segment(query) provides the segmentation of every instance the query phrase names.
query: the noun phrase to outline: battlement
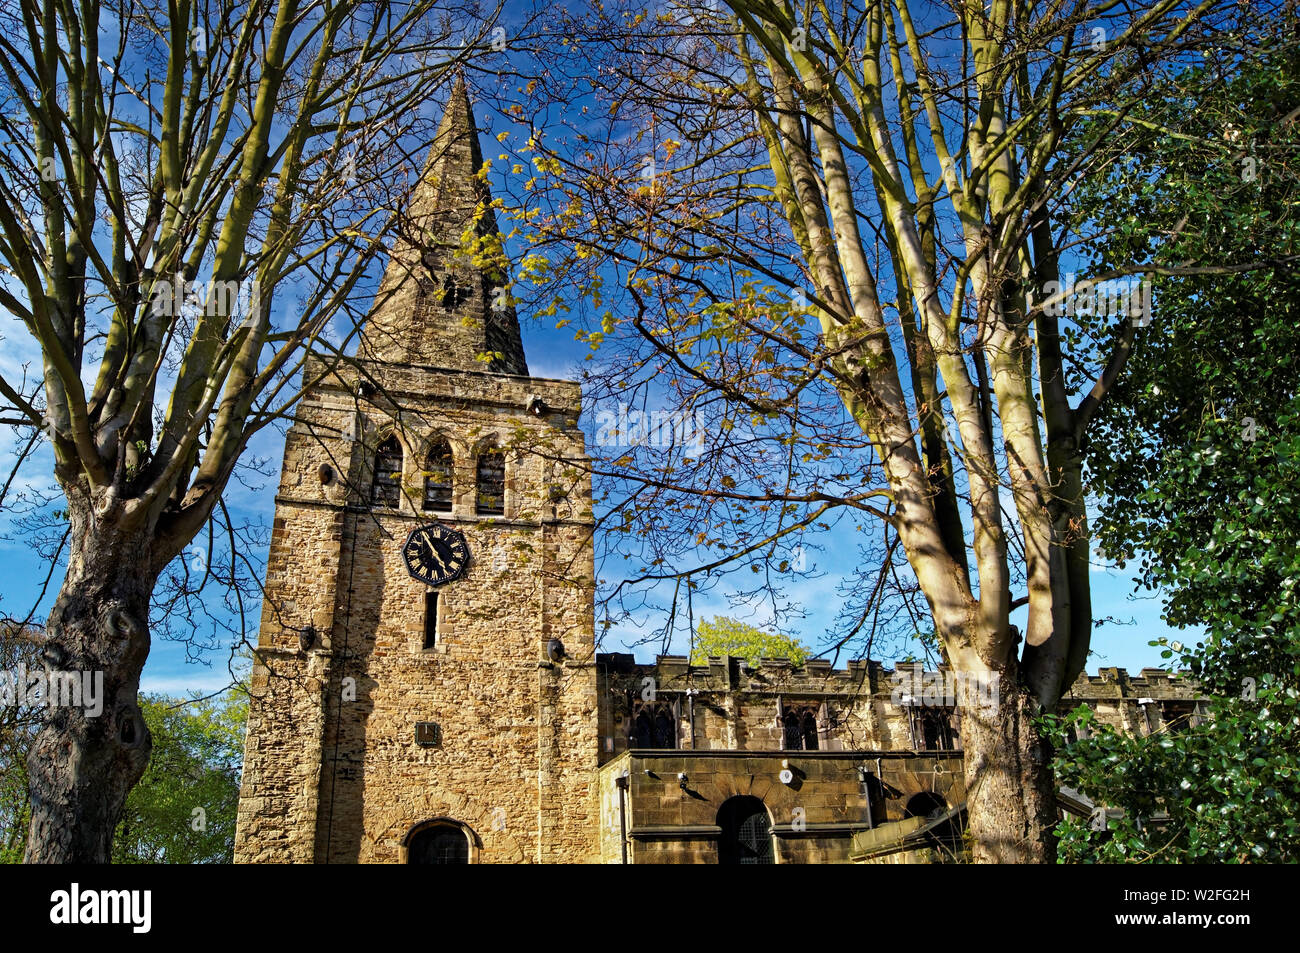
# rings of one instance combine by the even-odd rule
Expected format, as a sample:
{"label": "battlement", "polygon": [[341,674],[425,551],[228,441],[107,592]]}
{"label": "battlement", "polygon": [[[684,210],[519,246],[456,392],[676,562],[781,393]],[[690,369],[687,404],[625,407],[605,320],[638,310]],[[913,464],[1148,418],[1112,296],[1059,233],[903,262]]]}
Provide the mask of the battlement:
{"label": "battlement", "polygon": [[[596,656],[597,665],[612,682],[654,678],[657,691],[669,693],[690,690],[697,692],[776,692],[824,695],[890,695],[902,681],[910,684],[925,676],[942,676],[949,671],[945,665],[928,670],[921,661],[899,661],[890,669],[878,660],[849,660],[844,668],[833,668],[828,659],[810,659],[798,667],[787,658],[762,658],[756,667],[735,656],[710,656],[706,664],[691,664],[685,656],[661,655],[652,663],[637,662],[631,653],[601,653]],[[1195,700],[1207,697],[1189,671],[1175,672],[1146,667],[1134,677],[1121,667],[1102,667],[1095,676],[1082,672],[1064,695],[1065,699],[1139,698]]]}
{"label": "battlement", "polygon": [[1130,676],[1125,668],[1106,667],[1098,670],[1097,676],[1081,673],[1065,694],[1067,698],[1080,698],[1149,697],[1156,699],[1202,699],[1207,697],[1189,671],[1174,672],[1153,668],[1144,668],[1138,676]]}
{"label": "battlement", "polygon": [[817,694],[855,694],[878,691],[887,685],[883,678],[886,672],[879,662],[872,660],[850,661],[844,669],[833,669],[828,660],[810,660],[797,667],[787,658],[763,658],[756,667],[735,656],[710,657],[705,665],[692,665],[685,656],[658,656],[654,663],[638,663],[630,653],[602,653],[597,655],[597,666],[614,679],[654,678],[659,691],[671,692],[692,689],[698,692],[736,691],[745,692],[795,691]]}

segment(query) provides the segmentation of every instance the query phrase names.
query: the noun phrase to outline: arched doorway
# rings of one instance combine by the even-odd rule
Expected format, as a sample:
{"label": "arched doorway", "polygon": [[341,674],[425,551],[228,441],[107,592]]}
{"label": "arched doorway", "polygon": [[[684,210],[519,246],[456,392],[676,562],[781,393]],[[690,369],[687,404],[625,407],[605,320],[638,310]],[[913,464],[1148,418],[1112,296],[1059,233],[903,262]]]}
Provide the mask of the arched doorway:
{"label": "arched doorway", "polygon": [[717,816],[717,822],[721,828],[719,840],[719,864],[771,864],[775,862],[770,818],[762,800],[751,796],[735,796],[724,802]]}
{"label": "arched doorway", "polygon": [[[932,792],[921,792],[911,797],[905,806],[904,817],[923,817],[932,822],[944,817],[950,811],[947,802],[940,796]],[[960,821],[955,818],[950,818],[930,829],[929,838],[932,845],[954,855],[960,850],[962,834]]]}
{"label": "arched doorway", "polygon": [[910,798],[905,806],[904,817],[912,817],[916,816],[925,817],[937,816],[947,810],[946,800],[932,792],[921,792]]}
{"label": "arched doorway", "polygon": [[431,823],[416,830],[407,837],[407,863],[412,864],[468,864],[470,859],[470,835],[462,825],[447,821]]}

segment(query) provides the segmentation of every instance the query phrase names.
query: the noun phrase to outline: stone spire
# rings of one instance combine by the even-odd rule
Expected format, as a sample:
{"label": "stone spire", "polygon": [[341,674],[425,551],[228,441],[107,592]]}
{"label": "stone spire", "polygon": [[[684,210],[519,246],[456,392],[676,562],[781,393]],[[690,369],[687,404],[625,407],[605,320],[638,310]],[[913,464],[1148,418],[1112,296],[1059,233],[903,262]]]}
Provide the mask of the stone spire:
{"label": "stone spire", "polygon": [[460,77],[452,91],[426,164],[401,221],[381,286],[361,336],[360,357],[373,360],[522,375],[528,374],[515,310],[502,304],[508,267],[492,208],[487,183],[478,176],[483,162],[465,81]]}

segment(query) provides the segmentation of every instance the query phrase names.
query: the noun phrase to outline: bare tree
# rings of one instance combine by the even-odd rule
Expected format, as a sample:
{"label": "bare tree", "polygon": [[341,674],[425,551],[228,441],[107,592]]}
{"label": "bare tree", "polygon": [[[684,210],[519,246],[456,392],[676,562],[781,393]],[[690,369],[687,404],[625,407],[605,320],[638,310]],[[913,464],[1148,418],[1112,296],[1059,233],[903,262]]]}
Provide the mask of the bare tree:
{"label": "bare tree", "polygon": [[[881,524],[860,570],[846,637],[868,625],[887,587],[922,594],[944,659],[959,674],[997,686],[997,708],[967,710],[961,720],[974,855],[979,861],[1051,861],[1055,806],[1049,749],[1034,726],[1037,711],[1053,710],[1087,659],[1092,624],[1084,459],[1089,426],[1151,314],[1139,287],[1061,289],[1073,250],[1089,238],[1054,224],[1074,181],[1094,169],[1096,146],[1126,133],[1126,115],[1145,77],[1227,49],[1209,21],[1255,14],[1217,3],[920,3],[909,0],[836,4],[729,0],[653,13],[615,6],[565,25],[571,40],[528,90],[534,101],[513,111],[521,123],[561,103],[585,107],[565,128],[534,126],[517,148],[536,173],[512,202],[534,248],[521,273],[596,295],[566,318],[605,360],[598,388],[635,408],[656,404],[697,414],[704,445],[648,451],[639,436],[612,440],[597,465],[609,475],[604,526],[631,566],[615,589],[628,606],[669,584],[671,612],[728,568],[756,572],[755,589],[773,585],[787,572],[806,533],[834,518]],[[1089,334],[1067,311],[1110,306],[1099,333]],[[1010,622],[1019,607],[1028,607],[1024,636]],[[1090,277],[1127,279],[1122,263]],[[549,306],[571,307],[572,295],[560,293]]]}
{"label": "bare tree", "polygon": [[[36,380],[0,381],[8,421],[41,429],[54,448],[56,482],[66,501],[66,573],[46,627],[42,656],[55,669],[102,672],[106,702],[99,718],[74,707],[51,708],[30,755],[32,819],[26,859],[39,862],[104,862],[125,797],[146,767],[151,743],[137,703],[140,674],[150,647],[149,608],[156,581],[210,521],[252,435],[287,414],[309,381],[298,377],[307,353],[341,356],[375,293],[375,261],[402,222],[403,199],[432,136],[437,94],[457,69],[500,53],[506,30],[472,4],[334,2],[90,2],[71,6],[20,1],[0,9],[0,169],[4,194],[0,204],[0,302],[39,346],[43,366]],[[183,599],[185,584],[162,595]]]}

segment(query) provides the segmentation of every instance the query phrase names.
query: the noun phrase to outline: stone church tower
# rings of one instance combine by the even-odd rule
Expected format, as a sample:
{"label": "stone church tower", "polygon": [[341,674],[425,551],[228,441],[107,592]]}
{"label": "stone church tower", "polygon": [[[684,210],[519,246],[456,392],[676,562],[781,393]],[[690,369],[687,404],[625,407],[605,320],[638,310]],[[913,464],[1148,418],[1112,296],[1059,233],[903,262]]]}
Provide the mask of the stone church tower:
{"label": "stone church tower", "polygon": [[597,860],[597,704],[593,632],[593,564],[590,471],[579,431],[580,389],[573,383],[529,377],[515,313],[504,300],[500,249],[467,92],[461,82],[453,92],[364,330],[357,359],[333,366],[311,358],[303,371],[310,388],[288,433],[276,506],[250,712],[235,848],[237,862],[569,862]]}

